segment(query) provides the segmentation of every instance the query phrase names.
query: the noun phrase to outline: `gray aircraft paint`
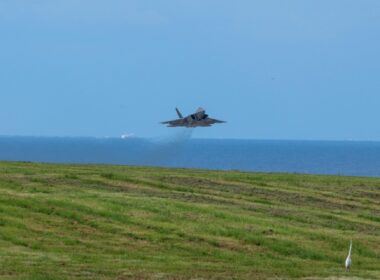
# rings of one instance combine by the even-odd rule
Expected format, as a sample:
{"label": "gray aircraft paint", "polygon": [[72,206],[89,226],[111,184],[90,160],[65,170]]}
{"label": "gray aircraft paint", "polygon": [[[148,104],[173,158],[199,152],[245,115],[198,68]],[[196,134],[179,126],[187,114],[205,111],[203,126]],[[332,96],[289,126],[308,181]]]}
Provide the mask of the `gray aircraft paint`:
{"label": "gray aircraft paint", "polygon": [[189,128],[200,127],[208,127],[218,123],[225,123],[225,121],[209,118],[204,109],[200,107],[201,108],[198,108],[194,114],[189,115],[185,117],[184,118],[178,109],[177,107],[176,110],[177,114],[179,118],[179,119],[169,121],[161,122],[162,124],[166,124],[168,128],[169,127],[185,127]]}

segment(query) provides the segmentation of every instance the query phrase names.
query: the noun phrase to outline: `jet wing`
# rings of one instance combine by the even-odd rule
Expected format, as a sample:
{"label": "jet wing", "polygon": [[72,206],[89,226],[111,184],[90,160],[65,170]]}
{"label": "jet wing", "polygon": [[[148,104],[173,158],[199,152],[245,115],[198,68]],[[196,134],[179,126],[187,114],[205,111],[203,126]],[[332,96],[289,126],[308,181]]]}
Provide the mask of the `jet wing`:
{"label": "jet wing", "polygon": [[213,123],[226,123],[226,121],[217,120],[217,119],[208,118],[208,122]]}
{"label": "jet wing", "polygon": [[161,122],[161,124],[167,124],[169,126],[183,126],[185,123],[183,119],[178,119],[169,121]]}

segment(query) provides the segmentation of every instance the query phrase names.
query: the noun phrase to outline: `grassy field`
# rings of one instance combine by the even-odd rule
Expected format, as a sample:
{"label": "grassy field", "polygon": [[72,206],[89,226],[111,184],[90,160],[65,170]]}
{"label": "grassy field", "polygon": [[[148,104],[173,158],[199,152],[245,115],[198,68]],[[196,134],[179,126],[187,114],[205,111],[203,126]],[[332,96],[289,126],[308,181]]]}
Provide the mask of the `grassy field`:
{"label": "grassy field", "polygon": [[[370,178],[227,172],[195,170],[89,165],[64,165],[0,162],[0,279],[289,279],[380,279],[380,179]],[[351,272],[345,272],[344,263],[350,239],[353,240],[353,266]]]}

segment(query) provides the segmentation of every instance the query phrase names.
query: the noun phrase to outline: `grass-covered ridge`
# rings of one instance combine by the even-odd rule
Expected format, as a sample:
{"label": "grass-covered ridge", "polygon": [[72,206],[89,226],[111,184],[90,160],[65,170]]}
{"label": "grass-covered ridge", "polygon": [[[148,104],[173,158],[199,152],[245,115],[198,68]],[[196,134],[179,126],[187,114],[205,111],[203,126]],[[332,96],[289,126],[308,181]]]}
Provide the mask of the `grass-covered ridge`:
{"label": "grass-covered ridge", "polygon": [[[278,174],[268,174],[113,166],[83,165],[61,165],[2,162],[0,166],[0,279],[247,279],[327,277],[357,277],[365,279],[380,279],[380,178],[366,178]],[[346,273],[343,266],[351,237],[353,241],[353,266],[351,273]]]}

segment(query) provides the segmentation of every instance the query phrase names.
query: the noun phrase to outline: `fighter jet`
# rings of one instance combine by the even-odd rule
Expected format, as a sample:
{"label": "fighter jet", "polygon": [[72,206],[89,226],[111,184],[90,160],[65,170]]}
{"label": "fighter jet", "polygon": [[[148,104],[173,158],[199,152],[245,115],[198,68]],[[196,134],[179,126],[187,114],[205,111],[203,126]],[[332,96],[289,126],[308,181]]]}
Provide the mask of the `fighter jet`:
{"label": "fighter jet", "polygon": [[177,107],[176,111],[179,118],[175,120],[162,122],[162,124],[166,124],[168,128],[169,127],[185,127],[189,128],[198,127],[208,127],[214,124],[219,123],[225,123],[225,121],[222,121],[210,118],[208,116],[203,108],[198,108],[196,112],[193,114],[183,117]]}

